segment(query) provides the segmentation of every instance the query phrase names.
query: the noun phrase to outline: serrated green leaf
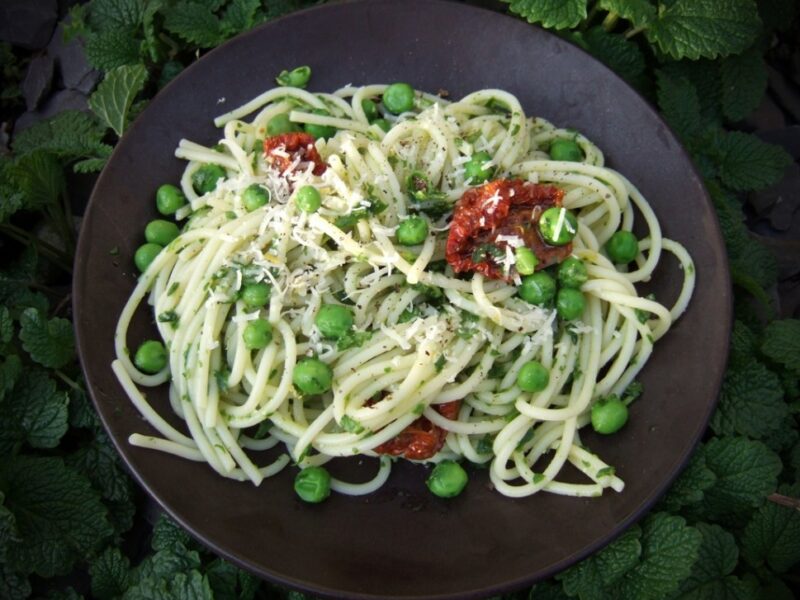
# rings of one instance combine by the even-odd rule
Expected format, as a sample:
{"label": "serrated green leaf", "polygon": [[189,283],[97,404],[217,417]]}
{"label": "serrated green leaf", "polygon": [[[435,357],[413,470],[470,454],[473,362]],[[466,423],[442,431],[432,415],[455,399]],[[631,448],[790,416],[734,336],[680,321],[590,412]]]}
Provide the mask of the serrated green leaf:
{"label": "serrated green leaf", "polygon": [[121,137],[128,124],[129,112],[134,99],[142,89],[147,79],[147,70],[142,64],[132,66],[121,66],[107,73],[103,80],[89,99],[89,105],[94,113]]}
{"label": "serrated green leaf", "polygon": [[236,567],[232,564],[220,558],[216,558],[206,567],[205,572],[214,595],[214,600],[252,600],[260,583],[258,579]]}
{"label": "serrated green leaf", "polygon": [[76,561],[86,559],[111,533],[104,507],[86,479],[67,467],[59,457],[16,456],[0,459],[0,491],[5,494],[5,506],[15,517],[19,540],[10,540],[7,546],[7,566],[15,572],[23,574],[35,573],[43,577],[69,573]]}
{"label": "serrated green leaf", "polygon": [[693,61],[684,60],[671,62],[662,66],[660,70],[676,78],[683,78],[690,82],[694,88],[698,98],[702,118],[706,127],[710,127],[720,124],[722,119],[721,111],[722,83],[720,71],[720,61],[702,59]]}
{"label": "serrated green leaf", "polygon": [[647,39],[665,53],[677,59],[715,58],[741,52],[751,44],[759,33],[761,25],[755,3],[751,0],[677,0],[667,7],[663,5],[657,17],[646,29]]}
{"label": "serrated green leaf", "polygon": [[788,407],[783,397],[783,390],[779,378],[762,364],[752,358],[749,362],[727,371],[723,383],[720,402],[711,422],[712,429],[719,435],[730,435],[737,433],[757,439],[761,439],[771,434],[779,427],[789,414]]}
{"label": "serrated green leaf", "polygon": [[765,329],[761,346],[761,350],[767,358],[800,376],[800,319],[784,319],[771,322]]}
{"label": "serrated green leaf", "polygon": [[596,27],[588,30],[584,33],[583,38],[588,51],[628,81],[632,81],[644,71],[645,65],[644,57],[637,44],[626,39],[621,35],[607,33],[602,27]]}
{"label": "serrated green leaf", "polygon": [[762,443],[742,437],[711,438],[703,449],[706,465],[716,476],[715,484],[704,492],[703,509],[708,519],[725,524],[736,524],[748,517],[752,510],[762,505],[767,495],[775,489],[778,475],[782,467],[779,457]]}
{"label": "serrated green leaf", "polygon": [[56,317],[48,320],[35,307],[24,310],[20,318],[20,331],[19,335],[23,347],[37,363],[50,368],[61,368],[72,360],[75,350],[73,329],[70,321]]}
{"label": "serrated green leaf", "polygon": [[152,532],[151,547],[156,551],[169,549],[177,543],[187,547],[189,546],[191,539],[187,532],[166,515],[162,513],[155,525]]}
{"label": "serrated green leaf", "polygon": [[643,531],[636,525],[630,529],[600,552],[584,560],[557,577],[562,581],[565,592],[570,596],[578,596],[582,600],[602,600],[608,597],[609,592],[608,587],[618,582],[624,575],[638,564],[642,551],[640,540]]}
{"label": "serrated green leaf", "polygon": [[676,511],[683,507],[698,503],[703,500],[703,491],[713,486],[717,476],[706,466],[703,452],[695,452],[687,467],[675,481],[662,502],[667,510]]}
{"label": "serrated green leaf", "polygon": [[128,589],[124,595],[122,600],[215,600],[207,577],[202,575],[197,571],[191,571],[187,573],[179,573],[170,580],[146,580],[139,583],[136,587]]}
{"label": "serrated green leaf", "polygon": [[151,555],[138,566],[134,574],[135,581],[140,582],[148,579],[152,580],[173,578],[177,573],[183,573],[200,568],[201,562],[199,554],[180,543],[175,543],[170,546]]}
{"label": "serrated green leaf", "polygon": [[99,600],[109,600],[121,596],[129,586],[129,579],[130,563],[128,559],[118,548],[109,547],[91,563],[89,570],[91,578],[91,585],[92,595]]}
{"label": "serrated green leaf", "polygon": [[182,0],[172,7],[165,11],[164,25],[171,32],[179,36],[185,40],[202,48],[208,48],[216,46],[224,40],[225,36],[221,22],[211,9],[201,3],[188,0]]}
{"label": "serrated green leaf", "polygon": [[730,353],[728,367],[730,369],[735,369],[746,366],[753,358],[756,354],[757,344],[757,340],[755,335],[749,327],[743,322],[737,319],[734,322],[731,332]]}
{"label": "serrated green leaf", "polygon": [[15,136],[12,146],[17,155],[29,154],[38,151],[48,152],[65,159],[75,159],[110,155],[111,147],[101,142],[106,130],[96,119],[93,115],[78,111],[64,111],[52,118],[34,125]]}
{"label": "serrated green leaf", "polygon": [[112,446],[105,433],[98,432],[91,443],[81,448],[66,458],[67,464],[86,475],[96,489],[100,491],[103,498],[112,501],[122,501],[130,499],[132,492],[131,482],[120,462],[116,451]]}
{"label": "serrated green leaf", "polygon": [[[749,563],[756,568],[766,563],[770,568],[779,573],[785,572],[800,561],[800,511],[770,502],[766,502],[754,515],[746,527],[742,539],[743,554]],[[796,482],[793,486],[781,486],[780,493],[791,498],[800,497],[800,484]]]}
{"label": "serrated green leaf", "polygon": [[82,386],[80,389],[70,388],[69,392],[69,423],[71,427],[78,428],[85,428],[94,430],[98,430],[100,426],[99,419],[95,410],[88,398]]}
{"label": "serrated green leaf", "polygon": [[791,157],[779,146],[761,141],[755,135],[734,131],[725,133],[719,136],[715,150],[719,158],[719,175],[725,186],[737,191],[746,191],[762,189],[780,180],[786,167],[792,162]]}
{"label": "serrated green leaf", "polygon": [[223,29],[231,34],[237,34],[249,30],[255,23],[255,18],[256,12],[261,3],[260,0],[232,0],[225,8],[222,15],[221,22]]}
{"label": "serrated green leaf", "polygon": [[4,270],[0,270],[0,305],[4,305],[9,311],[13,318],[18,318],[24,310],[30,307],[34,307],[45,312],[48,308],[47,298],[40,293],[31,291],[28,286],[37,278],[38,258],[36,250],[33,246],[28,246],[16,260]]}
{"label": "serrated green leaf", "polygon": [[572,28],[587,17],[587,0],[502,0],[510,5],[508,10],[524,18],[530,23],[537,23],[547,28],[558,29]]}
{"label": "serrated green leaf", "polygon": [[3,417],[0,421],[0,452],[10,454],[17,451],[23,441],[36,448],[55,448],[67,429],[67,395],[57,390],[55,384],[44,371],[38,369],[25,371],[24,378],[20,369],[14,387],[0,405]]}
{"label": "serrated green leaf", "polygon": [[731,575],[737,564],[739,553],[734,536],[717,525],[699,523],[694,526],[702,534],[702,542],[699,549],[698,558],[694,565],[690,576],[681,584],[679,592],[675,597],[684,600],[730,599],[735,600],[747,598],[748,588],[739,578]]}
{"label": "serrated green leaf", "polygon": [[623,18],[631,22],[632,25],[637,28],[646,26],[656,18],[656,10],[654,6],[646,0],[599,0],[598,6],[603,9],[617,14]]}
{"label": "serrated green leaf", "polygon": [[656,71],[658,104],[666,120],[675,130],[684,141],[699,133],[703,126],[700,110],[700,103],[695,88],[686,78],[673,76],[664,71]]}
{"label": "serrated green leaf", "polygon": [[[12,339],[14,331],[12,318],[10,312],[6,306],[0,306],[0,344],[6,344]],[[0,391],[0,400],[2,397],[2,391]],[[0,390],[2,390],[2,386],[0,386]]]}
{"label": "serrated green leaf", "polygon": [[655,513],[647,517],[642,524],[642,552],[640,562],[623,577],[614,587],[620,598],[635,600],[643,600],[661,598],[675,591],[683,580],[690,574],[692,566],[695,561],[702,538],[698,531],[688,526],[683,518],[662,513]]}
{"label": "serrated green leaf", "polygon": [[22,372],[22,363],[19,357],[15,354],[11,354],[4,360],[0,364],[0,402],[2,402],[6,394],[11,391]]}
{"label": "serrated green leaf", "polygon": [[61,164],[55,156],[47,152],[37,151],[20,157],[14,164],[11,175],[15,184],[22,194],[24,208],[31,210],[40,210],[58,201],[66,188],[66,182]]}
{"label": "serrated green leaf", "polygon": [[93,173],[101,171],[105,166],[107,162],[108,158],[92,158],[90,159],[85,159],[78,162],[73,165],[73,170],[77,173]]}
{"label": "serrated green leaf", "polygon": [[28,577],[14,573],[8,572],[4,564],[0,563],[0,598],[7,600],[25,600],[31,595],[32,589]]}
{"label": "serrated green leaf", "polygon": [[128,29],[134,29],[140,25],[143,17],[143,13],[146,2],[142,0],[94,0],[90,5],[90,23],[94,28],[103,30],[122,27]]}
{"label": "serrated green leaf", "polygon": [[763,98],[767,85],[767,71],[762,55],[758,48],[753,47],[741,54],[728,57],[721,62],[722,90],[722,104],[723,112],[728,119],[738,121],[745,118],[757,108]]}
{"label": "serrated green leaf", "polygon": [[90,64],[96,68],[104,71],[108,71],[124,65],[134,65],[140,63],[140,54],[141,40],[137,37],[135,32],[129,28],[111,28],[97,33],[93,33],[87,36],[85,46],[86,57]]}

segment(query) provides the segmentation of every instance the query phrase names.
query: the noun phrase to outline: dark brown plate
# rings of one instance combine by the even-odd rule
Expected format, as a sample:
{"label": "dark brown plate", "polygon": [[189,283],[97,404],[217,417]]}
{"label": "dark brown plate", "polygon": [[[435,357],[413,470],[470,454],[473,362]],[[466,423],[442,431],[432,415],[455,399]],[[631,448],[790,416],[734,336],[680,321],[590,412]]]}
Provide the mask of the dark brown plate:
{"label": "dark brown plate", "polygon": [[[134,476],[173,517],[211,549],[265,578],[315,593],[360,598],[397,597],[475,598],[520,587],[561,570],[609,542],[650,508],[682,468],[703,432],[715,403],[726,358],[731,312],[731,295],[726,258],[715,214],[689,158],[653,108],[607,68],[571,44],[517,19],[460,4],[427,0],[374,0],[325,6],[287,17],[234,39],[189,68],[155,98],[118,145],[94,190],[81,233],[74,286],[76,323],[80,353],[90,391],[106,427]],[[627,175],[651,201],[666,235],[685,244],[696,262],[698,284],[689,310],[660,343],[641,377],[646,393],[633,407],[631,422],[620,434],[603,440],[586,433],[585,440],[628,484],[624,491],[589,500],[543,494],[515,501],[488,490],[486,471],[476,471],[466,492],[450,502],[432,497],[424,488],[425,467],[398,463],[386,487],[370,497],[356,498],[335,495],[318,507],[301,504],[292,491],[293,468],[257,487],[220,478],[206,466],[128,445],[128,434],[151,431],[124,395],[109,366],[114,356],[112,334],[120,311],[136,282],[132,259],[146,223],[155,216],[154,193],[159,184],[177,181],[184,164],[172,156],[181,136],[209,144],[219,139],[211,118],[273,86],[276,73],[304,63],[313,67],[312,90],[329,91],[346,84],[405,81],[422,90],[448,89],[454,97],[485,87],[499,87],[517,95],[528,112],[580,130],[604,150],[609,164]],[[680,277],[675,262],[668,260],[650,286],[667,304],[674,299]],[[130,346],[155,331],[143,315],[133,326]],[[164,389],[149,394],[155,405],[166,407]]]}

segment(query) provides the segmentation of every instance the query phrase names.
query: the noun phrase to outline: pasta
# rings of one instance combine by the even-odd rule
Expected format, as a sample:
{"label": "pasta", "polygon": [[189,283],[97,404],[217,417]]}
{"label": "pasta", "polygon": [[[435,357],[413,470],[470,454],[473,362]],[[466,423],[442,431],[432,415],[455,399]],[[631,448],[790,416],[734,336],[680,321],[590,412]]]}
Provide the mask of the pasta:
{"label": "pasta", "polygon": [[[416,430],[442,435],[434,455],[418,457],[427,462],[459,461],[488,465],[491,482],[499,493],[517,498],[542,491],[573,496],[598,496],[606,487],[620,492],[625,485],[610,466],[581,444],[580,429],[592,420],[592,407],[611,396],[630,402],[632,385],[659,340],[688,305],[696,279],[691,258],[681,244],[663,237],[656,216],[646,200],[624,176],[604,166],[603,152],[582,135],[525,114],[517,98],[501,90],[481,90],[455,101],[415,91],[413,109],[395,115],[382,104],[378,116],[368,114],[388,86],[369,85],[316,94],[294,87],[277,87],[214,120],[223,135],[214,149],[182,139],[175,155],[188,163],[179,185],[187,201],[174,215],[185,223],[180,234],[157,253],[141,276],[119,319],[113,368],[127,394],[158,435],[132,434],[130,443],[207,463],[220,475],[257,484],[293,463],[302,468],[319,467],[337,457],[382,456],[376,476],[364,484],[331,479],[332,490],[353,495],[371,493],[388,479],[394,456],[416,457],[397,443]],[[521,297],[523,239],[502,235],[465,256],[486,268],[457,274],[447,252],[457,201],[476,186],[475,171],[521,190],[549,189],[578,221],[564,255],[579,259],[588,277],[579,287],[579,317],[566,319],[550,303],[532,304]],[[147,301],[167,349],[167,365],[153,374],[138,369],[127,350],[127,328],[136,309]],[[682,290],[670,308],[637,292],[635,284],[649,280],[665,250],[676,256],[684,275]],[[629,268],[613,264],[604,249],[616,231],[632,231],[636,208],[647,231]],[[147,400],[142,389],[168,384],[171,409],[185,422],[186,431],[175,430]],[[545,376],[537,391],[523,391],[519,374],[533,361]],[[580,160],[554,160],[548,150],[561,139],[579,147]],[[205,193],[197,193],[198,177],[209,164],[224,175]],[[586,483],[567,483],[558,477],[569,462],[585,474]],[[294,131],[300,127],[325,133],[311,146]],[[260,452],[278,446],[286,450],[262,466]],[[272,149],[270,133],[282,119],[286,130]],[[313,356],[320,375],[297,373]],[[259,300],[246,297],[248,287],[268,294]],[[319,320],[329,305],[332,320],[328,325]],[[489,197],[488,216],[502,194]],[[249,192],[269,201],[250,203]],[[558,234],[567,222],[561,209]],[[337,338],[325,329],[343,328]],[[488,158],[475,166],[479,153]]]}

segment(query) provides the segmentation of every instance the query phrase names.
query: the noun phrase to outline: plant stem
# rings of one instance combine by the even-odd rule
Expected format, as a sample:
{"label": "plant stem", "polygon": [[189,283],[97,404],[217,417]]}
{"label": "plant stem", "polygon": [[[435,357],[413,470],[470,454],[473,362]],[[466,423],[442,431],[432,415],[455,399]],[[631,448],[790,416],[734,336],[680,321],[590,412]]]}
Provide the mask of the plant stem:
{"label": "plant stem", "polygon": [[610,11],[606,16],[601,24],[603,28],[606,32],[610,32],[616,25],[620,16],[616,12]]}
{"label": "plant stem", "polygon": [[57,369],[53,371],[57,377],[70,387],[81,392],[82,390],[81,386],[75,381],[69,377],[60,370]]}
{"label": "plant stem", "polygon": [[640,33],[645,30],[645,26],[639,26],[641,27],[632,28],[628,29],[624,34],[625,39],[629,39]]}
{"label": "plant stem", "polygon": [[582,22],[578,28],[581,31],[585,31],[596,16],[598,12],[598,7],[595,3],[589,11],[586,18]]}
{"label": "plant stem", "polygon": [[800,510],[800,499],[794,498],[789,497],[778,493],[774,493],[768,496],[768,500],[779,505]]}
{"label": "plant stem", "polygon": [[71,258],[61,250],[20,228],[10,224],[4,224],[0,226],[0,233],[4,233],[13,239],[27,245],[33,245],[39,253],[45,257],[52,263],[68,274],[72,273]]}

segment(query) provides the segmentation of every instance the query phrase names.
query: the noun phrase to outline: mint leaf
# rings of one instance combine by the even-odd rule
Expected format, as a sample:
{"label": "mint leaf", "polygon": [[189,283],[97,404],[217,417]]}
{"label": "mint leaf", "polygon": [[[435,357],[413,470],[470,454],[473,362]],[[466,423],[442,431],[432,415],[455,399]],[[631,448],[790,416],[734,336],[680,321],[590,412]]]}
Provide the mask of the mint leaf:
{"label": "mint leaf", "polygon": [[719,159],[719,171],[722,182],[728,187],[737,191],[745,191],[762,189],[780,180],[786,167],[791,163],[791,157],[781,147],[763,142],[753,135],[735,131],[726,132],[718,137],[716,149]]}
{"label": "mint leaf", "polygon": [[764,355],[777,364],[781,365],[800,377],[800,319],[784,319],[771,322],[764,331],[761,349]]}
{"label": "mint leaf", "polygon": [[104,499],[112,501],[127,501],[131,496],[132,492],[130,480],[120,462],[118,455],[105,434],[101,432],[96,434],[91,443],[79,449],[65,459],[67,464],[86,475],[96,489],[100,491]]}
{"label": "mint leaf", "polygon": [[200,568],[201,561],[198,552],[189,549],[181,543],[176,543],[169,547],[158,551],[148,557],[138,566],[133,574],[133,581],[138,582],[172,577],[178,573],[183,573]]}
{"label": "mint leaf", "polygon": [[93,158],[81,160],[72,167],[76,173],[94,173],[102,170],[107,162],[107,158]]}
{"label": "mint leaf", "polygon": [[71,322],[65,319],[55,317],[48,320],[35,308],[29,308],[24,311],[20,318],[21,329],[19,335],[24,349],[30,354],[32,359],[45,367],[58,368],[62,367],[71,361],[74,355],[74,335]]}
{"label": "mint leaf", "polygon": [[128,558],[117,548],[109,547],[93,561],[89,569],[91,580],[92,595],[99,600],[109,600],[121,596],[128,587],[130,564]]}
{"label": "mint leaf", "polygon": [[[0,401],[1,403],[7,393],[12,390],[17,380],[22,372],[22,363],[19,357],[15,354],[11,354],[4,360],[0,364]],[[0,424],[0,431],[2,427]]]}
{"label": "mint leaf", "polygon": [[501,0],[510,4],[509,11],[524,18],[530,23],[538,23],[547,28],[558,29],[572,28],[587,17],[587,0]]}
{"label": "mint leaf", "polygon": [[215,600],[207,577],[202,575],[197,571],[191,571],[187,573],[179,573],[169,580],[161,579],[156,580],[148,579],[141,582],[136,586],[127,590],[123,596],[123,600]]}
{"label": "mint leaf", "polygon": [[188,0],[182,0],[165,12],[164,24],[167,29],[185,40],[202,48],[208,48],[218,45],[225,37],[220,21],[210,8],[202,3]]}
{"label": "mint leaf", "polygon": [[121,137],[128,123],[129,111],[135,97],[142,89],[147,79],[147,71],[142,64],[132,66],[121,66],[107,73],[103,80],[89,99],[89,105],[93,112]]}
{"label": "mint leaf", "polygon": [[126,28],[132,29],[136,27],[141,23],[143,16],[143,10],[145,2],[141,0],[94,0],[90,5],[90,24],[97,29]]}
{"label": "mint leaf", "polygon": [[[6,306],[0,306],[0,344],[6,344],[11,341],[14,332],[13,323],[9,310]],[[2,398],[2,386],[0,386],[0,398]]]}
{"label": "mint leaf", "polygon": [[739,552],[733,535],[716,525],[699,523],[694,526],[703,536],[697,559],[689,578],[682,583],[677,597],[687,600],[723,599],[727,598],[743,600],[748,597],[748,586],[737,577],[731,575],[737,564]]}
{"label": "mint leaf", "polygon": [[721,124],[722,81],[720,71],[720,61],[702,59],[694,61],[683,60],[664,64],[661,70],[676,78],[685,78],[694,88],[698,97],[700,107],[700,111],[706,127]]}
{"label": "mint leaf", "polygon": [[[25,600],[31,595],[32,589],[29,581],[27,577],[18,574],[7,572],[4,565],[0,562],[0,597],[9,600]],[[2,528],[0,528],[0,536],[2,536]]]}
{"label": "mint leaf", "polygon": [[55,156],[46,152],[37,151],[30,154],[19,157],[11,169],[11,177],[24,199],[24,208],[31,210],[39,210],[57,202],[66,189],[66,183],[61,165]]}
{"label": "mint leaf", "polygon": [[237,34],[248,30],[253,27],[256,12],[261,4],[260,0],[232,0],[226,7],[222,16],[221,22],[224,29],[232,34]]}
{"label": "mint leaf", "polygon": [[646,0],[599,0],[598,6],[603,9],[617,14],[621,17],[631,22],[634,27],[644,27],[656,18],[656,8]]}
{"label": "mint leaf", "polygon": [[206,568],[205,572],[214,595],[215,600],[252,600],[260,584],[258,579],[220,558],[216,558]]}
{"label": "mint leaf", "polygon": [[643,531],[635,525],[603,550],[572,567],[557,577],[563,581],[564,591],[570,596],[578,596],[583,600],[602,600],[608,596],[608,587],[618,582],[624,575],[638,564],[642,551],[640,540]]}
{"label": "mint leaf", "polygon": [[686,78],[673,76],[659,69],[656,73],[658,104],[666,120],[675,130],[679,137],[685,141],[700,131],[703,125],[700,110],[700,104],[697,92],[694,87]]}
{"label": "mint leaf", "polygon": [[662,3],[658,15],[645,32],[648,40],[659,47],[663,52],[677,59],[715,58],[741,52],[751,44],[759,33],[761,25],[755,2],[751,0],[677,0],[666,6]]}
{"label": "mint leaf", "polygon": [[645,63],[644,56],[636,43],[626,39],[621,35],[607,33],[601,26],[587,30],[583,35],[583,39],[586,44],[588,51],[628,81],[633,81],[645,70]]}
{"label": "mint leaf", "polygon": [[111,532],[104,507],[86,479],[67,467],[59,457],[16,456],[0,460],[0,490],[5,496],[5,507],[15,516],[17,539],[5,540],[7,565],[13,571],[24,574],[33,573],[46,577],[68,573],[76,561],[86,559]]}
{"label": "mint leaf", "polygon": [[[773,570],[779,573],[785,572],[800,561],[800,511],[770,502],[766,502],[753,516],[745,529],[742,537],[743,553],[747,561],[756,568],[766,563]],[[780,493],[790,497],[800,497],[800,484],[796,483],[791,486],[781,486]]]}
{"label": "mint leaf", "polygon": [[105,134],[105,128],[91,115],[77,111],[64,111],[52,118],[34,125],[15,136],[12,146],[14,151],[19,155],[32,153],[38,150],[50,152],[61,158],[70,159],[97,157],[108,157],[111,152],[111,147],[101,142]]}
{"label": "mint leaf", "polygon": [[642,551],[640,562],[621,579],[614,587],[620,598],[640,600],[661,598],[675,591],[683,580],[690,574],[692,566],[697,557],[702,538],[701,534],[694,528],[687,526],[683,518],[662,513],[656,513],[648,516],[642,523],[642,535],[641,539]]}
{"label": "mint leaf", "polygon": [[48,309],[47,299],[41,293],[31,291],[28,285],[37,278],[38,258],[35,247],[29,246],[21,253],[23,254],[6,269],[0,272],[0,305],[5,305],[13,319],[18,317],[26,308],[33,307],[43,311]]}
{"label": "mint leaf", "polygon": [[685,506],[691,505],[703,501],[704,491],[713,486],[717,476],[706,465],[703,451],[697,451],[692,457],[687,467],[676,480],[661,503],[667,510],[676,511]]}
{"label": "mint leaf", "polygon": [[187,532],[165,514],[162,513],[155,525],[152,533],[151,546],[155,551],[168,549],[177,543],[188,547],[191,541],[191,539]]}
{"label": "mint leaf", "polygon": [[767,495],[775,489],[778,475],[782,467],[779,457],[762,443],[741,437],[711,438],[711,440],[702,448],[707,467],[716,475],[715,484],[704,492],[703,509],[708,519],[725,523],[739,523],[751,513],[753,509],[762,505]]}
{"label": "mint leaf", "polygon": [[3,402],[3,423],[0,427],[0,447],[9,452],[21,442],[25,441],[35,448],[55,448],[67,429],[67,395],[57,389],[52,379],[42,369],[27,370],[24,377],[19,378],[12,392]]}
{"label": "mint leaf", "polygon": [[752,47],[741,54],[728,57],[721,62],[722,92],[722,104],[723,112],[727,118],[736,121],[742,120],[756,109],[763,98],[767,85],[767,70],[760,50],[756,47]]}
{"label": "mint leaf", "polygon": [[711,422],[712,429],[719,435],[729,435],[737,433],[757,439],[763,438],[777,429],[789,414],[788,407],[785,401],[780,379],[763,365],[751,357],[749,362],[727,371],[723,383],[720,402]]}
{"label": "mint leaf", "polygon": [[120,27],[115,27],[97,33],[93,33],[87,36],[85,46],[85,55],[90,64],[96,68],[104,71],[108,71],[120,66],[140,63],[140,41],[137,37],[135,31],[130,28]]}

